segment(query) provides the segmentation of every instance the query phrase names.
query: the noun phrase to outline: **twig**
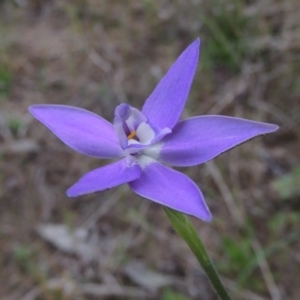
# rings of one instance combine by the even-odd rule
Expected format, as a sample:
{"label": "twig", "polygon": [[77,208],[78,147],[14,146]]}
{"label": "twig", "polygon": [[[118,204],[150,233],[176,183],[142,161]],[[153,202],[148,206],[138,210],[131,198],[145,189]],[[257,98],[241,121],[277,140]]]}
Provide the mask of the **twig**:
{"label": "twig", "polygon": [[228,208],[228,209],[233,216],[235,220],[238,224],[239,226],[243,226],[244,218],[241,212],[237,206],[235,202],[234,198],[227,185],[223,179],[221,174],[215,163],[211,161],[207,163],[206,162],[206,166],[219,188]]}
{"label": "twig", "polygon": [[258,240],[254,239],[251,244],[256,256],[257,256],[258,262],[262,271],[263,276],[270,293],[273,300],[280,300],[281,298],[280,292],[275,283],[269,266],[266,259],[265,259],[264,255],[259,255],[260,253],[264,253],[264,252],[261,245]]}
{"label": "twig", "polygon": [[122,297],[122,299],[127,298],[136,298],[140,299],[142,298],[146,299],[153,298],[154,295],[139,288],[116,285],[101,285],[88,283],[86,284],[82,284],[79,288],[82,294],[87,295],[101,297],[114,297]]}
{"label": "twig", "polygon": [[114,72],[114,77],[112,77],[112,70],[113,70],[110,64],[104,59],[93,49],[91,49],[87,54],[90,60],[98,67],[103,71],[111,87],[119,101],[120,102],[127,102],[127,97],[121,83],[121,76],[117,75],[120,74],[120,72]]}
{"label": "twig", "polygon": [[127,191],[129,189],[125,186],[121,188],[119,188],[112,193],[109,197],[109,198],[105,200],[102,204],[100,204],[96,211],[94,211],[86,220],[85,219],[81,225],[81,226],[87,228],[92,228],[120,199]]}
{"label": "twig", "polygon": [[[222,194],[230,212],[232,213],[233,217],[240,228],[243,228],[243,224],[245,219],[245,217],[242,212],[235,203],[234,198],[215,163],[212,161],[206,164],[208,169],[219,188]],[[273,300],[281,300],[281,296],[278,288],[277,287],[271,272],[267,261],[265,257],[261,255],[257,255],[263,251],[261,246],[259,242],[256,238],[252,238],[251,245],[254,251],[256,256],[259,257],[258,262],[260,268],[264,278],[266,285]]]}

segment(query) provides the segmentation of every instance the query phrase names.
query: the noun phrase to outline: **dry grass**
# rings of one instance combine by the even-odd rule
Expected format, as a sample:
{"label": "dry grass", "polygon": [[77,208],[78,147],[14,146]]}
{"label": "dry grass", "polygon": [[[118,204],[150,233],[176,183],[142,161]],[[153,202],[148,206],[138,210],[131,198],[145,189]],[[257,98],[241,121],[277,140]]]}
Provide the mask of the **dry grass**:
{"label": "dry grass", "polygon": [[[215,219],[208,225],[195,219],[195,225],[213,257],[229,289],[236,299],[248,299],[297,300],[299,295],[300,265],[299,223],[300,219],[299,192],[297,185],[300,151],[300,81],[300,5],[298,0],[229,1],[215,0],[164,1],[78,0],[74,1],[42,0],[1,0],[0,5],[0,244],[0,297],[5,300],[64,299],[215,299],[213,291],[187,248],[172,231],[160,207],[136,196],[124,187],[89,196],[71,200],[66,197],[65,190],[85,172],[107,162],[81,156],[71,151],[28,114],[27,106],[37,103],[57,103],[85,107],[112,121],[114,108],[118,103],[125,102],[140,108],[149,93],[180,52],[198,35],[202,40],[200,63],[184,116],[207,114],[223,114],[276,123],[281,126],[279,133],[257,139],[227,153],[206,165],[183,170],[202,188]],[[64,252],[41,238],[36,232],[39,224],[65,224],[71,232],[79,228],[86,230],[85,244],[97,249],[96,255],[82,255],[74,250]],[[142,277],[154,271],[151,278],[162,276],[168,280],[165,286],[148,286],[134,279],[127,270],[137,261],[143,266],[142,271],[133,270]]]}

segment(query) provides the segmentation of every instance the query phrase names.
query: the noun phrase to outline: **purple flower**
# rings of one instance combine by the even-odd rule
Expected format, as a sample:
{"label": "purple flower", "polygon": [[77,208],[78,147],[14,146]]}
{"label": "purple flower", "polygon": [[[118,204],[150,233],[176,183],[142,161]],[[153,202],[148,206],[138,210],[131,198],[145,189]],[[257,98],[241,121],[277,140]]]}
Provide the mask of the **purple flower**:
{"label": "purple flower", "polygon": [[185,175],[164,165],[177,166],[193,166],[209,161],[224,152],[254,137],[272,132],[279,128],[275,125],[231,117],[210,115],[194,117],[179,121],[183,109],[188,95],[198,62],[200,40],[197,39],[182,53],[148,98],[140,111],[126,104],[121,104],[116,107],[114,120],[113,124],[93,113],[83,109],[64,105],[34,105],[29,108],[30,112],[68,146],[80,153],[101,158],[114,159],[120,159],[115,162],[87,173],[76,183],[68,189],[67,196],[74,197],[100,191],[123,184],[128,183],[132,190],[141,196],[173,209],[199,218],[205,221],[211,220],[211,215],[201,192],[195,183]]}

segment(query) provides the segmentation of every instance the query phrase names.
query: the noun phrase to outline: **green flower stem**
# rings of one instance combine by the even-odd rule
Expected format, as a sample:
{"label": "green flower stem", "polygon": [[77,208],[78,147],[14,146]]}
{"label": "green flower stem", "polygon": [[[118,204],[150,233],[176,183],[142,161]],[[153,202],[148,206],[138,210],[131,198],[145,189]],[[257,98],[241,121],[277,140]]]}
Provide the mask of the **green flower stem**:
{"label": "green flower stem", "polygon": [[185,215],[171,209],[165,207],[165,211],[172,225],[176,231],[185,241],[196,257],[206,274],[218,295],[220,299],[225,300],[232,300],[224,287],[214,266],[205,248],[194,227],[190,221]]}

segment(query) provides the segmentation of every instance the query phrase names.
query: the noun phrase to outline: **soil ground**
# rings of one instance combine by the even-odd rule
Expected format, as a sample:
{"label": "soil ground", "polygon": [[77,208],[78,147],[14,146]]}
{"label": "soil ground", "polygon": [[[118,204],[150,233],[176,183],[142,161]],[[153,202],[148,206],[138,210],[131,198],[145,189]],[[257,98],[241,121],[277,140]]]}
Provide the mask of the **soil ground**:
{"label": "soil ground", "polygon": [[280,124],[280,130],[274,134],[257,138],[203,165],[180,169],[201,187],[214,217],[211,223],[192,220],[233,298],[255,300],[270,299],[298,300],[300,291],[300,243],[299,238],[300,204],[300,71],[300,2],[296,0],[256,0],[251,1],[191,0],[164,1],[78,0],[1,0],[0,5],[0,277],[0,298],[5,300],[106,299],[160,299],[164,300],[203,299],[217,299],[212,288],[189,250],[173,231],[161,207],[137,196],[125,186],[88,196],[70,199],[64,191],[88,171],[108,162],[74,153],[28,113],[27,106],[40,103],[75,105],[88,109],[112,121],[115,106],[124,101],[139,109],[159,80],[183,49],[197,37],[201,37],[201,56],[199,65],[183,117],[208,114],[221,114]]}

